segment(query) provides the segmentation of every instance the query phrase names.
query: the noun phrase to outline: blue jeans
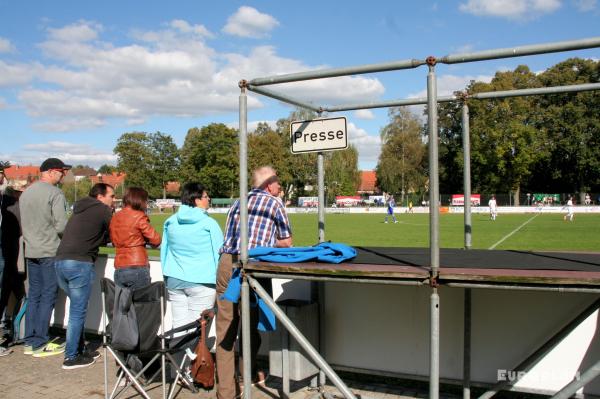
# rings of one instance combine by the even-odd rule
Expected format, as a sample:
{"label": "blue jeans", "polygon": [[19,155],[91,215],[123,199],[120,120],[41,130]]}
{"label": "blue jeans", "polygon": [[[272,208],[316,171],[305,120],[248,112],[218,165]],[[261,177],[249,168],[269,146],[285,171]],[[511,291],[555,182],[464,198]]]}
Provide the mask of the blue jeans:
{"label": "blue jeans", "polygon": [[176,328],[199,319],[202,311],[213,308],[215,304],[216,291],[214,286],[206,285],[199,285],[194,287],[178,289],[168,289],[168,300],[171,305],[173,322],[173,328]]}
{"label": "blue jeans", "polygon": [[31,346],[35,349],[40,348],[48,342],[49,321],[55,304],[57,293],[57,281],[55,269],[55,261],[54,257],[49,257],[45,258],[26,258],[27,264],[29,280],[29,290],[27,310],[26,315],[25,338],[25,344]]}
{"label": "blue jeans", "polygon": [[114,281],[116,285],[123,287],[129,288],[133,290],[145,287],[151,284],[150,272],[149,267],[127,267],[125,268],[121,268],[115,269],[114,276]]}
{"label": "blue jeans", "polygon": [[[2,232],[0,227],[0,298],[2,291],[3,275],[5,267],[5,262],[3,254],[1,242],[2,242]],[[0,319],[2,318],[2,314],[0,314]]]}
{"label": "blue jeans", "polygon": [[69,313],[69,318],[67,328],[65,359],[74,359],[83,348],[83,334],[89,298],[95,277],[94,263],[72,260],[58,260],[56,263],[56,274],[59,286],[64,291],[70,300]]}

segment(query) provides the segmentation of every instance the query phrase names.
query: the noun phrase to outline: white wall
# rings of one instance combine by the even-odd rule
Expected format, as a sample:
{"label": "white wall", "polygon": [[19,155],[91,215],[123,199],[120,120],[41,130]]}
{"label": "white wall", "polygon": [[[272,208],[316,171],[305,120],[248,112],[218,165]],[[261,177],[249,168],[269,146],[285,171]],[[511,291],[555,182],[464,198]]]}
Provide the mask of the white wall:
{"label": "white wall", "polygon": [[[430,289],[423,287],[341,283],[326,283],[324,303],[324,358],[334,365],[423,376],[427,376],[429,369],[429,303]],[[496,383],[499,370],[511,370],[598,297],[587,294],[472,289],[472,381]],[[598,316],[597,311],[578,327],[546,356],[517,384],[517,388],[544,390],[551,394],[571,380],[578,370],[582,373],[600,358],[600,340],[598,336]],[[462,379],[463,335],[463,289],[440,287],[440,374],[441,378]],[[113,278],[113,257],[100,257],[96,266],[97,276],[92,292],[85,328],[96,331],[101,331],[101,298],[99,281],[102,276]],[[274,280],[274,296],[279,299],[288,298],[309,299],[309,281]],[[68,320],[68,304],[61,290],[55,312],[55,324],[65,326]],[[153,281],[162,280],[160,263],[154,259],[151,263],[151,274]],[[600,379],[596,379],[584,391],[588,394],[600,395]],[[268,349],[268,335],[262,348],[261,353],[266,354]],[[167,308],[167,328],[170,328],[170,309]]]}

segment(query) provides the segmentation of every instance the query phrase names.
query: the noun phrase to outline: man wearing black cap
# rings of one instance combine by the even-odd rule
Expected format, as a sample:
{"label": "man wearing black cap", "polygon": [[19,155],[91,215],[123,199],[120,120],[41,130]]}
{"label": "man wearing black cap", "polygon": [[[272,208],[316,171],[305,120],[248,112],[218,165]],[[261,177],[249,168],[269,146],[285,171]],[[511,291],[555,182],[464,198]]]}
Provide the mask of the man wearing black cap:
{"label": "man wearing black cap", "polygon": [[25,334],[25,354],[31,354],[35,357],[45,357],[64,353],[64,346],[49,341],[48,333],[50,317],[54,308],[57,292],[57,281],[55,269],[55,258],[62,234],[67,222],[67,204],[64,194],[57,186],[71,166],[65,164],[57,158],[49,158],[40,165],[41,178],[24,191],[20,199],[21,226],[25,244],[25,253],[29,282],[29,287]]}

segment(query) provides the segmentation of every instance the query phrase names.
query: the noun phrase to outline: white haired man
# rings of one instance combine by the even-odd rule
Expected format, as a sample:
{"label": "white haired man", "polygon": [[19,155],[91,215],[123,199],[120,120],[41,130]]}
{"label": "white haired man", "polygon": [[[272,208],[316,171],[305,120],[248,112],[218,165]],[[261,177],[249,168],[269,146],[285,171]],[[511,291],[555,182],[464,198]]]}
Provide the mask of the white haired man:
{"label": "white haired man", "polygon": [[[217,399],[230,399],[236,397],[238,388],[235,378],[235,359],[234,346],[236,339],[240,317],[238,304],[230,302],[221,298],[227,287],[231,278],[232,270],[237,264],[240,251],[240,204],[237,200],[228,213],[224,243],[220,251],[221,254],[217,274],[217,314],[216,329],[217,341],[216,358],[218,382]],[[274,169],[266,165],[255,170],[253,174],[253,188],[248,195],[248,250],[258,246],[273,247],[292,247],[292,233],[284,205],[278,197],[281,191],[281,185]],[[258,317],[258,310],[255,306],[251,311],[251,357],[252,369],[255,370],[254,364],[260,344],[260,336],[257,329]],[[268,292],[271,288],[270,280],[260,282]]]}

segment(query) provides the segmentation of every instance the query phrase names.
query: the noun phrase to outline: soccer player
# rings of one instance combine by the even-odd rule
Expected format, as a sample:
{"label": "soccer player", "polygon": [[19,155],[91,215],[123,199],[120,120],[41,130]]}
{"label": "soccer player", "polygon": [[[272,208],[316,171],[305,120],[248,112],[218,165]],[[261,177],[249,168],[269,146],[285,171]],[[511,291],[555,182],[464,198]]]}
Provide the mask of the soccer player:
{"label": "soccer player", "polygon": [[395,223],[399,223],[398,222],[394,214],[395,201],[393,195],[389,195],[387,201],[387,213],[385,217],[384,223],[388,223],[388,217],[391,216],[394,222]]}
{"label": "soccer player", "polygon": [[564,222],[565,221],[567,221],[567,219],[571,222],[572,222],[574,218],[573,205],[572,197],[569,197],[569,198],[565,207],[567,211],[567,215],[566,213],[563,217]]}
{"label": "soccer player", "polygon": [[488,203],[488,205],[490,214],[490,218],[493,222],[494,221],[496,220],[497,212],[497,204],[496,199],[494,195],[493,194],[491,198]]}

